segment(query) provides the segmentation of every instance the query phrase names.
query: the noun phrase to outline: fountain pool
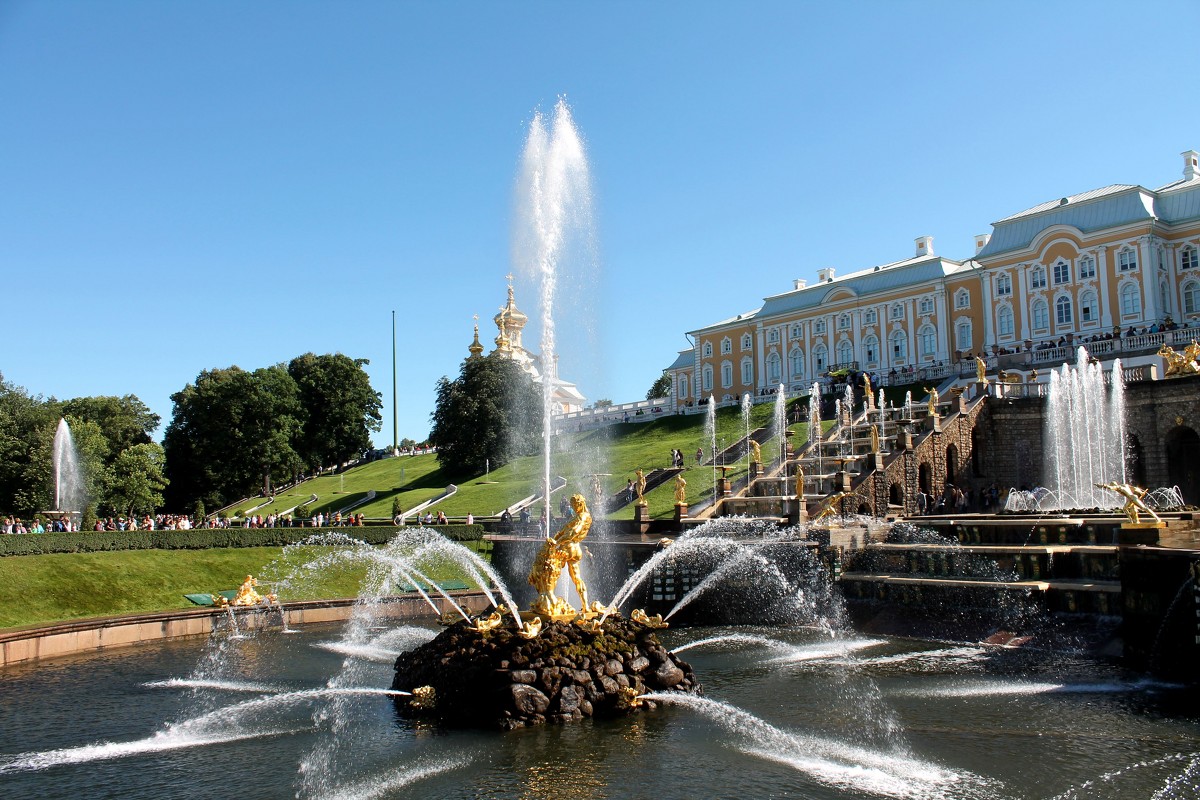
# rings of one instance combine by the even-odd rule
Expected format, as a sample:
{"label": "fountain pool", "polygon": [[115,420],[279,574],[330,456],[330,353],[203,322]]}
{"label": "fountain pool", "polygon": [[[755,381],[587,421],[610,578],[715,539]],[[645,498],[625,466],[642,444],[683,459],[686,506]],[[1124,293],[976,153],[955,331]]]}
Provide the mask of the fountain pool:
{"label": "fountain pool", "polygon": [[[1100,662],[1040,652],[856,636],[833,640],[817,631],[759,627],[671,629],[660,633],[667,646],[685,651],[705,684],[705,698],[688,698],[630,718],[513,731],[446,731],[397,717],[391,697],[379,691],[390,683],[394,656],[437,632],[432,625],[380,629],[368,645],[343,648],[346,626],[311,626],[292,636],[267,631],[252,637],[177,641],[91,656],[60,659],[7,670],[0,716],[0,782],[6,798],[212,796],[378,798],[665,798],[734,796],[828,798],[1186,798],[1200,792],[1200,719],[1186,691],[1125,674]],[[337,730],[327,709],[338,702],[353,710],[355,724]],[[336,736],[340,757],[319,766],[316,758]],[[324,769],[320,794],[310,791],[304,770]],[[354,682],[343,680],[352,661]]]}

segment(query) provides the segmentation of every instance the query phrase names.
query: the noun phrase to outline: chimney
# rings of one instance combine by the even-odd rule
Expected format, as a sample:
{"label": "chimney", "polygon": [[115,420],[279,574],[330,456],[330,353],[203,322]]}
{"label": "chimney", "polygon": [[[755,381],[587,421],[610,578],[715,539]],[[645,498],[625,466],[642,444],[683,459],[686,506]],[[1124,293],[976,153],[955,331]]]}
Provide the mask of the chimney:
{"label": "chimney", "polygon": [[1182,153],[1184,160],[1184,166],[1183,175],[1186,180],[1192,180],[1200,177],[1200,153],[1194,150],[1189,150]]}
{"label": "chimney", "polygon": [[987,245],[990,240],[990,234],[980,234],[975,236],[975,253],[977,256],[986,245]]}
{"label": "chimney", "polygon": [[817,270],[817,278],[818,282],[829,282],[833,281],[835,274],[835,269],[831,267],[828,267]]}
{"label": "chimney", "polygon": [[915,239],[916,247],[915,257],[924,257],[934,255],[933,240],[933,236],[922,236]]}
{"label": "chimney", "polygon": [[806,288],[807,281],[803,279],[795,279],[793,282],[794,290],[800,290]]}

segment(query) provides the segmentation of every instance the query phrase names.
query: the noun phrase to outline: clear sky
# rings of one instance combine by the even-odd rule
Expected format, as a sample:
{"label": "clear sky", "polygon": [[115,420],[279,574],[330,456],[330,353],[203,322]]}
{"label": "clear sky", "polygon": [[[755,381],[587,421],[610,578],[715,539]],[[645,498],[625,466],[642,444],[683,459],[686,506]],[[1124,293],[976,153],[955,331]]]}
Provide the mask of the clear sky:
{"label": "clear sky", "polygon": [[[61,397],[135,393],[168,422],[172,395],[206,368],[267,366],[309,351],[370,358],[369,372],[386,405],[379,444],[391,443],[391,311],[400,321],[399,435],[420,439],[427,434],[437,378],[458,373],[478,313],[485,344],[496,334],[490,319],[505,297],[518,160],[532,114],[565,96],[587,144],[599,246],[591,350],[562,348],[561,373],[592,399],[637,400],[687,343],[684,332],[754,308],[827,265],[843,273],[912,256],[915,236],[933,235],[938,254],[965,259],[993,221],[1041,202],[1115,182],[1159,186],[1181,176],[1183,149],[1200,149],[1196,40],[1200,2],[1011,2],[220,2],[0,0],[0,291],[5,311],[0,343],[0,373],[34,394]],[[518,281],[517,302],[535,317],[535,289]]]}

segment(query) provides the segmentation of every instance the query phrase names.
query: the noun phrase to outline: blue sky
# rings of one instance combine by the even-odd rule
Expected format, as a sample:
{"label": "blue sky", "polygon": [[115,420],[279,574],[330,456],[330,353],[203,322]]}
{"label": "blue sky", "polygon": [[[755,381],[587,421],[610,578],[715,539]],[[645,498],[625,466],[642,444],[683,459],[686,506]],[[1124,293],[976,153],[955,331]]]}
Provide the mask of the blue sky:
{"label": "blue sky", "polygon": [[[911,256],[916,236],[933,235],[938,253],[965,259],[992,221],[1049,199],[1113,183],[1165,184],[1181,175],[1180,151],[1200,147],[1194,39],[1200,12],[1196,2],[1104,3],[730,3],[71,2],[8,2],[0,2],[0,295],[8,312],[0,344],[0,370],[6,379],[44,397],[134,393],[168,421],[171,396],[205,368],[269,366],[308,351],[363,357],[386,406],[379,444],[391,443],[391,311],[400,317],[399,435],[424,438],[439,376],[456,374],[478,313],[485,343],[495,335],[490,319],[505,297],[518,160],[532,114],[565,96],[588,147],[601,269],[585,309],[566,307],[556,315],[590,334],[561,344],[560,370],[591,398],[638,399],[687,341],[683,332],[753,308],[826,265],[844,272]],[[521,280],[517,302],[535,317],[535,289]]]}

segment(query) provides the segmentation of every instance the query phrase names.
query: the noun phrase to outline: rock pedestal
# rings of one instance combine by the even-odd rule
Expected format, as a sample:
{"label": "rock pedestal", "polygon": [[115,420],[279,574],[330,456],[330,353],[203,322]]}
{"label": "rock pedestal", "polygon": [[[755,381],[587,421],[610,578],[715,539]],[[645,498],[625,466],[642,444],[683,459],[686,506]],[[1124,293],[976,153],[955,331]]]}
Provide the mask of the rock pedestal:
{"label": "rock pedestal", "polygon": [[572,623],[551,622],[533,639],[523,639],[511,625],[485,632],[475,631],[463,621],[452,625],[428,643],[397,658],[393,689],[410,692],[426,686],[433,687],[433,702],[428,704],[403,696],[395,698],[398,711],[402,716],[433,718],[448,726],[510,729],[549,722],[564,723],[589,717],[618,716],[656,707],[653,702],[636,699],[646,692],[676,691],[700,694],[701,686],[690,666],[665,649],[651,628],[626,619],[609,618],[596,633]]}

